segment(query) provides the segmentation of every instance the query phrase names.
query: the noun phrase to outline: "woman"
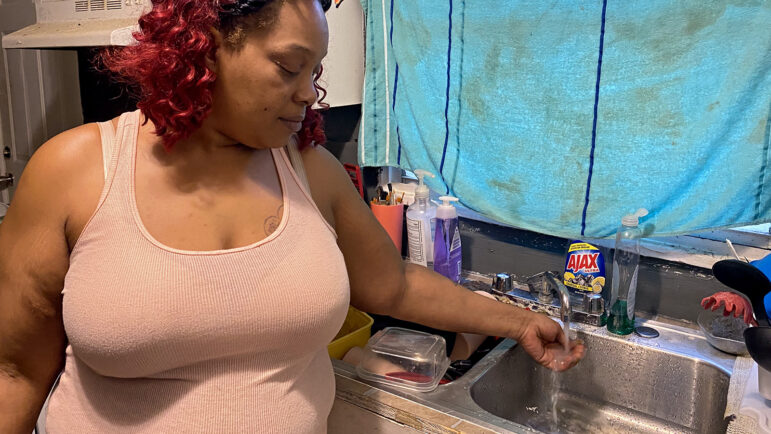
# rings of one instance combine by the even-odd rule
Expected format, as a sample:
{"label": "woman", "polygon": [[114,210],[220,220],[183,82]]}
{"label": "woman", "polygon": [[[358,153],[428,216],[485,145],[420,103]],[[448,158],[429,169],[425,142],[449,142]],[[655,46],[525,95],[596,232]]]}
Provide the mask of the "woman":
{"label": "woman", "polygon": [[[559,353],[564,336],[559,326],[549,318],[477,296],[424,267],[405,265],[388,237],[361,200],[338,162],[325,149],[307,144],[322,137],[316,113],[308,109],[317,99],[316,83],[327,48],[328,32],[324,14],[330,0],[241,0],[221,5],[215,0],[155,0],[153,10],[141,18],[137,45],[105,55],[105,65],[141,88],[140,111],[125,114],[107,123],[82,125],[46,142],[30,161],[0,231],[0,432],[28,433],[59,371],[63,372],[49,404],[48,432],[231,432],[236,431],[323,432],[334,395],[334,379],[326,348],[345,318],[348,305],[442,329],[513,337],[540,363],[555,370],[567,369],[583,356],[584,348],[574,343],[569,355]],[[298,132],[311,192],[304,190],[282,147]]]}

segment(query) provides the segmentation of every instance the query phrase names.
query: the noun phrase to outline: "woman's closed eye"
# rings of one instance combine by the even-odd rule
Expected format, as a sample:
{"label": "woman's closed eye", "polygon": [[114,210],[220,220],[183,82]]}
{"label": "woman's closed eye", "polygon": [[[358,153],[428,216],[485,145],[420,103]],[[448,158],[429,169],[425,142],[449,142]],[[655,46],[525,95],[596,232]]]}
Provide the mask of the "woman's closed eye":
{"label": "woman's closed eye", "polygon": [[283,73],[289,76],[293,77],[299,74],[300,73],[296,71],[286,65],[282,63],[277,61],[275,63]]}

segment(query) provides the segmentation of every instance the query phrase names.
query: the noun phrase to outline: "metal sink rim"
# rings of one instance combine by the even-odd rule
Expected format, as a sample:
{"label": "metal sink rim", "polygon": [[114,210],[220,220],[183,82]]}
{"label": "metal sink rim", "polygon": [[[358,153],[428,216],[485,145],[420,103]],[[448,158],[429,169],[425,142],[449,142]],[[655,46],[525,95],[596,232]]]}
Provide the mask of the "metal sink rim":
{"label": "metal sink rim", "polygon": [[[451,414],[468,421],[497,430],[503,429],[509,432],[517,432],[530,433],[539,432],[531,428],[494,415],[480,407],[472,398],[470,388],[509,351],[517,346],[516,340],[506,339],[492,350],[462,377],[446,385],[441,385],[432,392],[419,393],[374,383],[368,383],[373,387],[384,390],[445,413]],[[662,351],[710,365],[727,374],[730,378],[736,356],[721,352],[711,346],[699,332],[685,324],[678,325],[651,320],[638,320],[638,324],[655,328],[660,334],[659,338],[647,339],[634,334],[627,336],[618,336],[607,332],[606,328],[577,323],[571,325],[571,329],[602,338],[624,341],[630,345],[640,345],[655,351]],[[346,375],[355,377],[355,369],[351,369]],[[340,366],[336,364],[336,371],[340,371]]]}

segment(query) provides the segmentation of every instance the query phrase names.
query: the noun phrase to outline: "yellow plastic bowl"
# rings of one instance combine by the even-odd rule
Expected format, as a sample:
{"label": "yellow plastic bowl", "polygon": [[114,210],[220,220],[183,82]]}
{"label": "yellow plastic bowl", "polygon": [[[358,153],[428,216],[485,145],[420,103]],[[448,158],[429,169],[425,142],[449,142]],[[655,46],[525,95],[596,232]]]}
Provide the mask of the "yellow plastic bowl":
{"label": "yellow plastic bowl", "polygon": [[340,359],[354,346],[365,347],[371,335],[371,327],[373,324],[373,319],[367,314],[349,305],[349,309],[344,323],[334,339],[328,346],[328,352],[331,358]]}

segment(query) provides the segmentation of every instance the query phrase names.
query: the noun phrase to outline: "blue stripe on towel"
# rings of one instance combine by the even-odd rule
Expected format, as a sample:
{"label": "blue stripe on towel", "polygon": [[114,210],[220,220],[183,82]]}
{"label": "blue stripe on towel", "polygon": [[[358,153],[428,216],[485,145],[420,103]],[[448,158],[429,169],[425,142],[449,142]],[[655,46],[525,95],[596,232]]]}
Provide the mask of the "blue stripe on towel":
{"label": "blue stripe on towel", "polygon": [[[449,101],[450,81],[451,55],[452,43],[452,22],[453,0],[449,0],[448,35],[447,62],[447,69],[446,71],[447,79],[445,99],[446,101],[444,114],[445,120],[445,136],[441,162],[440,167],[440,174],[443,174],[443,170],[446,154],[449,136],[449,123],[448,114],[450,99]],[[449,185],[446,185],[446,194],[449,194]]]}
{"label": "blue stripe on towel", "polygon": [[[395,64],[395,70],[394,85],[392,97],[392,111],[396,125],[396,130],[398,146],[397,160],[397,164],[401,165],[401,155],[402,145],[398,123],[395,116],[396,110],[396,102],[399,74],[399,66],[398,61],[394,60]],[[392,53],[393,51],[393,29],[394,27],[393,22],[394,0],[390,0],[390,24],[389,37]]]}
{"label": "blue stripe on towel", "polygon": [[765,176],[768,160],[769,145],[771,145],[771,104],[769,107],[769,113],[766,122],[765,138],[762,157],[762,165],[761,165],[757,191],[755,201],[755,220],[760,219],[761,215],[761,205],[763,198],[763,189],[765,180]]}
{"label": "blue stripe on towel", "polygon": [[597,68],[597,75],[595,89],[595,96],[594,103],[590,158],[584,207],[582,212],[581,235],[585,235],[587,209],[589,205],[591,184],[594,162],[594,155],[596,139],[597,111],[598,107],[600,87],[604,38],[605,32],[606,12],[607,0],[603,0],[600,41]]}

